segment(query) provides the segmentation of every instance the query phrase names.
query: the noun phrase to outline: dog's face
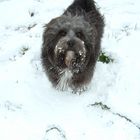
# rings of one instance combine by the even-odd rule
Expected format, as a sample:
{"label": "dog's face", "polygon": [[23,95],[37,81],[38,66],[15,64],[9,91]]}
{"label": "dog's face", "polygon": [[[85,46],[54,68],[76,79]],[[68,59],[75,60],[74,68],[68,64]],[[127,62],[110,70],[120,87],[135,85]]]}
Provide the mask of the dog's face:
{"label": "dog's face", "polygon": [[[73,73],[77,73],[81,72],[85,69],[94,48],[94,41],[96,34],[96,32],[93,32],[93,27],[91,28],[89,23],[85,21],[83,17],[74,16],[76,17],[68,16],[61,16],[61,17],[54,19],[48,24],[47,28],[45,33],[44,33],[44,40],[47,40],[47,41],[48,44],[47,43],[48,48],[47,49],[50,61],[60,69],[62,69],[62,70],[67,68]],[[53,40],[48,40],[47,39],[47,36],[45,36],[46,35],[51,36],[51,39]]]}

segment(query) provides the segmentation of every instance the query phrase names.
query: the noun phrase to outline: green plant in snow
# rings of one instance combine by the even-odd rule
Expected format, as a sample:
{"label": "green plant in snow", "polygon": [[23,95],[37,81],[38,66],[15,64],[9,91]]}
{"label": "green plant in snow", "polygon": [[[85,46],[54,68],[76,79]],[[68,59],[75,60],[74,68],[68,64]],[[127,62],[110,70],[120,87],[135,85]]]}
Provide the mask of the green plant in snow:
{"label": "green plant in snow", "polygon": [[101,52],[98,60],[99,61],[107,64],[114,61],[113,58],[112,58],[105,53],[106,52]]}

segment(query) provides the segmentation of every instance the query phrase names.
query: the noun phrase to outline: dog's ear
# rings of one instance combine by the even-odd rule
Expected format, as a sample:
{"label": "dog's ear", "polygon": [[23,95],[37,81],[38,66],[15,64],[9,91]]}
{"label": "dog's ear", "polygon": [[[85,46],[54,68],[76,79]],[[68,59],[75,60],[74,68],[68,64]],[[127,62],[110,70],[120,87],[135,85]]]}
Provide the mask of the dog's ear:
{"label": "dog's ear", "polygon": [[95,26],[96,29],[100,37],[102,37],[104,30],[105,23],[104,22],[104,16],[103,16],[98,12],[91,11],[87,14],[87,18],[86,16],[88,22],[89,22],[91,26]]}

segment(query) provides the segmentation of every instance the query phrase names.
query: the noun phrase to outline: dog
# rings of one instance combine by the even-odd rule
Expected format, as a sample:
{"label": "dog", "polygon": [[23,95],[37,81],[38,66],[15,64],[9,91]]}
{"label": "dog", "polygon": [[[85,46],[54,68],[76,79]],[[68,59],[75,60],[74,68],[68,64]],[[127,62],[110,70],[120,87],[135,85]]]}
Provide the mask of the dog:
{"label": "dog", "polygon": [[74,2],[66,9],[62,15],[56,18],[52,19],[49,23],[44,26],[43,41],[41,53],[41,58],[43,67],[49,79],[55,88],[59,90],[64,91],[70,89],[74,92],[80,92],[84,91],[91,81],[94,71],[97,60],[100,52],[101,46],[101,40],[103,35],[104,29],[104,18],[100,13],[93,0],[74,0]]}

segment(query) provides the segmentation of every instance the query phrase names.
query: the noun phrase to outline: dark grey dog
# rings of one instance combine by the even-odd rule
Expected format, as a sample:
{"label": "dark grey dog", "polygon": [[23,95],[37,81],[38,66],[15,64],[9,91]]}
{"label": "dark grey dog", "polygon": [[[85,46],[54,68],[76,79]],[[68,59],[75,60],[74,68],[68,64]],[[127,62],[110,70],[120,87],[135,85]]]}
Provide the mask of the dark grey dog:
{"label": "dark grey dog", "polygon": [[102,16],[97,9],[93,0],[75,0],[67,9],[61,16],[51,20],[45,27],[43,36],[42,59],[42,63],[46,73],[50,81],[52,82],[53,86],[60,90],[66,90],[69,88],[75,92],[84,90],[84,89],[90,82],[92,78],[96,62],[99,55],[100,49],[101,40],[103,33],[104,25],[104,21]]}

